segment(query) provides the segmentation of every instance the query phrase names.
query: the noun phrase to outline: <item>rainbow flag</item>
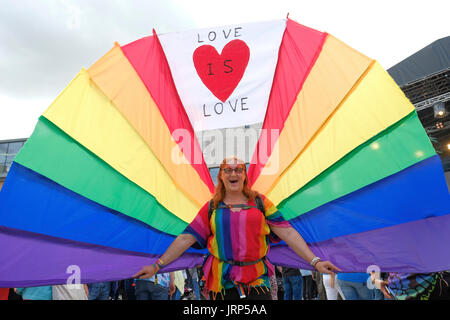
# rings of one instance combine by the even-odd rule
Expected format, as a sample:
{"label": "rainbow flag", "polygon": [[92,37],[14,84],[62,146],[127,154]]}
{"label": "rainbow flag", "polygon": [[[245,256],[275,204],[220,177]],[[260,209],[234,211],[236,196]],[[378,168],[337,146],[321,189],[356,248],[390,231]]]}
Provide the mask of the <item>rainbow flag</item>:
{"label": "rainbow flag", "polygon": [[[80,72],[40,117],[33,133],[16,157],[0,193],[0,287],[22,287],[66,283],[76,269],[82,283],[128,279],[144,265],[153,263],[194,218],[199,210],[212,196],[214,186],[193,128],[213,127],[207,120],[214,118],[214,126],[236,126],[236,116],[246,125],[246,114],[258,115],[253,121],[263,121],[263,129],[279,131],[276,137],[261,134],[249,170],[249,179],[253,188],[267,196],[304,238],[316,255],[331,261],[345,272],[366,272],[369,266],[376,265],[384,272],[432,272],[450,269],[450,253],[441,249],[441,244],[450,242],[450,199],[441,164],[419,120],[414,107],[387,73],[377,62],[356,51],[329,34],[312,29],[288,19],[274,22],[280,31],[264,39],[264,28],[274,29],[272,24],[259,23],[189,31],[193,42],[189,58],[182,60],[187,69],[177,72],[176,37],[154,34],[123,46],[117,44],[91,67]],[[273,264],[306,269],[311,267],[282,242],[271,247],[268,257]],[[190,248],[177,260],[165,267],[165,271],[184,269],[201,264],[206,251]],[[264,91],[251,90],[260,86],[270,88]],[[261,70],[261,79],[250,70]],[[219,80],[206,78],[221,73]]]}

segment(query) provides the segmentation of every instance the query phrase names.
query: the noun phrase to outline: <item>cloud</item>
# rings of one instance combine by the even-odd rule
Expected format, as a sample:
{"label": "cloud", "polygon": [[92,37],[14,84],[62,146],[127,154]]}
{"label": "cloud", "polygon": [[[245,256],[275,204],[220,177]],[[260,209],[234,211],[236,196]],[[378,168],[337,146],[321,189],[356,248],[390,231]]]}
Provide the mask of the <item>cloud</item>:
{"label": "cloud", "polygon": [[2,43],[0,50],[0,94],[22,98],[27,97],[39,98],[57,95],[83,67],[87,68],[113,47],[115,41],[124,44],[151,34],[153,27],[158,26],[164,31],[164,25],[167,29],[174,28],[174,22],[190,21],[180,11],[166,4],[152,3],[145,1],[79,1],[75,2],[63,1],[22,1],[3,1],[0,13],[0,36]]}
{"label": "cloud", "polygon": [[109,51],[117,40],[120,45],[128,43],[151,34],[154,27],[159,32],[167,32],[195,25],[194,21],[189,17],[172,0],[154,1],[82,0],[78,1],[58,0],[39,1],[27,0],[2,0],[0,14],[0,38],[2,42],[0,49],[0,140],[29,136],[39,116],[78,73],[83,67],[87,68]]}
{"label": "cloud", "polygon": [[[2,0],[0,14],[0,106],[0,117],[5,117],[19,126],[23,123],[35,123],[36,119],[22,121],[15,115],[28,116],[26,110],[41,110],[45,101],[53,101],[82,68],[88,68],[113,47],[115,41],[123,45],[151,34],[154,27],[158,33],[163,33],[195,28],[285,18],[287,13],[298,22],[315,29],[328,32],[362,53],[378,60],[384,68],[388,68],[434,41],[448,35],[448,0],[434,0],[429,4],[422,1],[404,1],[380,0],[368,7],[364,1],[349,0],[341,1],[323,0],[314,2],[309,0],[278,0],[274,1],[232,0],[223,1],[209,0],[166,0],[162,1],[134,0],[48,0],[44,1],[26,0]],[[24,112],[10,112],[11,105]],[[30,132],[31,128],[26,127],[25,132]]]}

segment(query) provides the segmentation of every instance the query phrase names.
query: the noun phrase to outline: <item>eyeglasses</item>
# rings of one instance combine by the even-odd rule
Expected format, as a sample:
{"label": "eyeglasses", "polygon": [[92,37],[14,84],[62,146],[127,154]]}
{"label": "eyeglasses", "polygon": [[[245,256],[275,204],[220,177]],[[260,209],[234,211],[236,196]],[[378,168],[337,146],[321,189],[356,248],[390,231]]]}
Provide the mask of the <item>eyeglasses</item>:
{"label": "eyeglasses", "polygon": [[227,167],[222,169],[225,174],[230,174],[234,171],[236,174],[240,174],[243,173],[244,169],[243,167],[239,167],[233,168]]}

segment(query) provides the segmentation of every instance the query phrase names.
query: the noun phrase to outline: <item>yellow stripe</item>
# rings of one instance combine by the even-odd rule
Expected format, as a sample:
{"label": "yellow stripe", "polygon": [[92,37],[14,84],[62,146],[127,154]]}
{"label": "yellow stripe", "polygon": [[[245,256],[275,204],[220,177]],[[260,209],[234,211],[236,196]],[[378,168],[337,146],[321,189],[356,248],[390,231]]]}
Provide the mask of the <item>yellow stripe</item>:
{"label": "yellow stripe", "polygon": [[90,79],[87,71],[83,69],[47,110],[42,114],[48,119],[116,170],[151,194],[169,211],[188,223],[193,220],[200,207],[188,198],[182,191],[177,188],[164,168],[152,152],[138,134],[123,117],[110,101],[95,85]]}
{"label": "yellow stripe", "polygon": [[217,209],[213,211],[213,213],[211,216],[210,229],[211,227],[211,237],[209,238],[212,238],[210,248],[210,252],[218,258],[219,256],[219,251],[216,233],[217,233],[216,228],[216,221],[215,223],[216,216],[216,210],[219,210],[220,209]]}
{"label": "yellow stripe", "polygon": [[266,195],[283,172],[295,159],[334,111],[371,63],[371,60],[332,36],[328,35],[321,52],[316,62],[304,84],[292,108],[281,132],[274,151],[269,159],[269,163],[264,171],[257,179],[252,188]]}
{"label": "yellow stripe", "polygon": [[354,90],[343,102],[325,124],[310,143],[283,174],[279,181],[269,193],[268,197],[276,204],[287,198],[355,148],[407,115],[414,110],[413,106],[393,80],[376,61]]}
{"label": "yellow stripe", "polygon": [[264,199],[264,205],[266,213],[265,214],[266,218],[270,218],[271,215],[278,211],[278,209],[266,196]]}
{"label": "yellow stripe", "polygon": [[[123,53],[118,43],[104,56],[87,70],[91,78],[104,94],[112,100],[115,106],[141,136],[168,172],[176,185],[200,207],[212,197],[211,193],[196,171],[188,162],[178,145],[174,140],[157,106],[137,73]],[[173,153],[177,155],[178,160],[172,158]]]}
{"label": "yellow stripe", "polygon": [[212,266],[209,277],[213,278],[212,284],[211,291],[218,292],[219,292],[223,289],[222,282],[222,277],[223,263],[218,260],[220,259],[214,258],[213,257]]}
{"label": "yellow stripe", "polygon": [[271,215],[278,211],[277,207],[275,205],[271,205],[273,206],[270,206],[266,212],[266,217],[269,218],[270,218]]}

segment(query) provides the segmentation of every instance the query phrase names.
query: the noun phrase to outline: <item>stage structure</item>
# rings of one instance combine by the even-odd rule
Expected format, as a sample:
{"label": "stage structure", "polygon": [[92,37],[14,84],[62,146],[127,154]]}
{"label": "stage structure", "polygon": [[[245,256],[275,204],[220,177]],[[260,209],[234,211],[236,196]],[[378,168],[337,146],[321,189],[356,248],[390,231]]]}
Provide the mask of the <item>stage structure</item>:
{"label": "stage structure", "polygon": [[409,99],[414,105],[418,113],[419,118],[442,161],[448,182],[450,175],[450,36],[436,41],[390,68],[388,72],[394,79]]}

